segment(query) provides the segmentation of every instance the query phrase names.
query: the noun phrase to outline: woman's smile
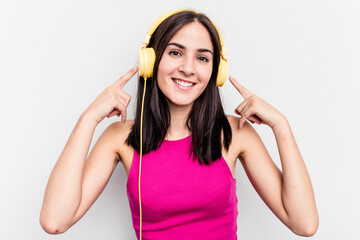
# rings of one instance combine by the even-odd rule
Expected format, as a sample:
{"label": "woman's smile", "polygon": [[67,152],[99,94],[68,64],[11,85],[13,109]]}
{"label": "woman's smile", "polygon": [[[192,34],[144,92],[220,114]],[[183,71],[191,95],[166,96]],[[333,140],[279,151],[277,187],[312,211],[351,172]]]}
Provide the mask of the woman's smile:
{"label": "woman's smile", "polygon": [[173,82],[177,85],[176,86],[183,90],[188,90],[192,88],[194,85],[195,87],[195,83],[188,81],[185,80],[180,78],[172,78]]}

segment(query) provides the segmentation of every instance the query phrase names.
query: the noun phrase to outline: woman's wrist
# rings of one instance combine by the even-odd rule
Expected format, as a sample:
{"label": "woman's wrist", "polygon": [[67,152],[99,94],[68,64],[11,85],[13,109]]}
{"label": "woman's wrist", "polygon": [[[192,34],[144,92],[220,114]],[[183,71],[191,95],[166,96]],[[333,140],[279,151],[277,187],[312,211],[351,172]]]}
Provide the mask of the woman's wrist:
{"label": "woman's wrist", "polygon": [[281,131],[285,129],[286,129],[286,130],[290,128],[290,125],[288,121],[285,116],[281,114],[281,116],[276,123],[272,126],[271,127],[274,133],[277,132]]}
{"label": "woman's wrist", "polygon": [[95,127],[98,125],[98,122],[93,118],[85,111],[86,112],[83,112],[80,116],[78,121],[85,124]]}

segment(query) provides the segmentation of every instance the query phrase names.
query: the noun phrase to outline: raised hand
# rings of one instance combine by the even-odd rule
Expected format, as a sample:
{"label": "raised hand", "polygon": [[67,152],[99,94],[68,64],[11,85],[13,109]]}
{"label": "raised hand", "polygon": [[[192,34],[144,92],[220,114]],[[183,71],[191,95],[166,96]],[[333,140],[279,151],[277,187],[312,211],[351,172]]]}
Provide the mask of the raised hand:
{"label": "raised hand", "polygon": [[252,124],[256,123],[260,125],[261,124],[265,124],[273,128],[279,124],[281,124],[285,117],[276,109],[272,106],[256,95],[252,93],[239,83],[230,75],[229,79],[232,84],[238,91],[242,96],[245,100],[235,109],[235,113],[242,117],[239,122],[239,129],[243,126],[246,120],[249,120]]}
{"label": "raised hand", "polygon": [[127,82],[135,75],[138,70],[138,66],[136,66],[130,70],[102,92],[91,104],[85,111],[83,114],[89,117],[94,120],[97,124],[101,122],[106,116],[109,118],[115,115],[120,116],[121,114],[121,121],[124,122],[126,121],[127,112],[126,110],[129,103],[132,97],[123,90],[123,89]]}

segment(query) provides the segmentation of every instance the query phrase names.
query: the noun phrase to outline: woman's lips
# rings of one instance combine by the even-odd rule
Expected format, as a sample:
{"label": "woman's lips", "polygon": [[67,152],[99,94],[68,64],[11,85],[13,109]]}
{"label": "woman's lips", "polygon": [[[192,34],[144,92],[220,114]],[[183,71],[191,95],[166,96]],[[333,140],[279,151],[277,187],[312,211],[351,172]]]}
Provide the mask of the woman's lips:
{"label": "woman's lips", "polygon": [[195,84],[195,83],[187,81],[182,79],[176,78],[172,78],[173,82],[181,89],[188,89],[192,88]]}

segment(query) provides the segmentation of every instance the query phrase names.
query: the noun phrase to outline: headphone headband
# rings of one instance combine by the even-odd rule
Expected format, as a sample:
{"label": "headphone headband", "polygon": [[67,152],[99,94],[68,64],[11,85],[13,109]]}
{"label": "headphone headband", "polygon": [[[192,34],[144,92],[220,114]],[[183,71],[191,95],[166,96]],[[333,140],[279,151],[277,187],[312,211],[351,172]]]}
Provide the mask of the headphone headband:
{"label": "headphone headband", "polygon": [[[148,45],[150,41],[150,39],[152,35],[157,28],[164,20],[177,13],[185,11],[190,11],[194,12],[198,14],[202,14],[199,12],[194,10],[188,9],[177,9],[179,10],[174,10],[166,13],[161,16],[153,23],[148,31],[142,46],[142,48],[146,48]],[[221,45],[220,53],[223,60],[227,61],[226,57],[225,59],[226,50],[224,44],[223,38],[220,31],[214,22],[209,18],[209,19],[214,26],[218,34],[220,41],[220,47]]]}

